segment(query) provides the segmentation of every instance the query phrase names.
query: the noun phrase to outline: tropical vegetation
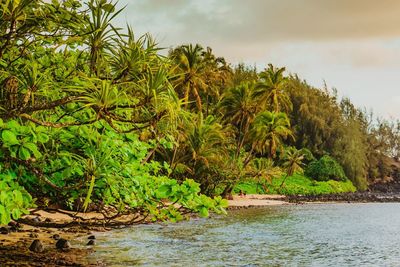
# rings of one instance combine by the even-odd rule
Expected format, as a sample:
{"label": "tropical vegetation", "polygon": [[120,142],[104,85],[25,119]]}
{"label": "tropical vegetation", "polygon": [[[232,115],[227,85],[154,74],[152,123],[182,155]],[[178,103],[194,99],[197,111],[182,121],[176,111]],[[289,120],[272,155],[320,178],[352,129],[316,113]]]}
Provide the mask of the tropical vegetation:
{"label": "tropical vegetation", "polygon": [[306,183],[318,188],[310,193],[322,193],[364,190],[376,179],[392,176],[391,162],[400,156],[400,122],[377,119],[371,114],[354,106],[349,99],[339,99],[334,90],[314,88],[298,77],[270,64],[262,71],[241,64],[233,65],[199,44],[184,44],[164,53],[150,35],[136,36],[129,25],[125,30],[114,26],[113,21],[121,12],[116,2],[104,0],[66,1],[14,0],[0,3],[0,225],[19,218],[35,205],[81,211],[112,209],[111,217],[126,214],[141,214],[131,222],[137,222],[145,217],[154,220],[181,220],[192,211],[206,217],[211,212],[224,212],[227,202],[223,198],[237,191],[238,185],[249,181],[267,186],[263,191],[287,194],[303,193],[304,189],[295,189]]}

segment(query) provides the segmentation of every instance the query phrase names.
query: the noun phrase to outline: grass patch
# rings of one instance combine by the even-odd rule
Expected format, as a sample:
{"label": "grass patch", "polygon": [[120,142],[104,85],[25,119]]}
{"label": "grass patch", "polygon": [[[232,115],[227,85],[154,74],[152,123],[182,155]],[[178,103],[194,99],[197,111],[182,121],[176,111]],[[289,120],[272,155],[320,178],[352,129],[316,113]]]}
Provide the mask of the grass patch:
{"label": "grass patch", "polygon": [[246,181],[239,183],[234,189],[234,193],[243,192],[247,194],[273,194],[296,195],[315,195],[339,193],[350,192],[355,192],[356,189],[350,180],[342,181],[336,181],[332,180],[326,181],[318,181],[312,180],[305,176],[301,174],[296,174],[287,178],[281,189],[280,186],[283,180],[283,177],[273,179],[272,184],[266,183],[262,184],[255,181]]}

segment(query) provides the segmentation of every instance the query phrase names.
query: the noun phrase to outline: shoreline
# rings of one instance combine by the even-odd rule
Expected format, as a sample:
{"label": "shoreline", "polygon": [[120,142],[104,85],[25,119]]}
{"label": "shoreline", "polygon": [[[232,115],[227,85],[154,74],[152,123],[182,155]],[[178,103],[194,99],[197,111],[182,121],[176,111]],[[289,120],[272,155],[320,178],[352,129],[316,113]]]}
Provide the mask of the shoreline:
{"label": "shoreline", "polygon": [[[5,227],[10,230],[7,234],[0,233],[0,266],[106,266],[100,261],[96,262],[90,261],[88,256],[95,251],[96,245],[92,246],[88,246],[88,237],[97,233],[112,230],[112,228],[102,227],[92,227],[85,225],[77,225],[58,228],[34,226],[12,222],[11,226]],[[303,204],[349,203],[367,203],[400,202],[400,195],[393,193],[363,192],[310,196],[294,196],[259,194],[239,195],[235,195],[229,200],[227,210],[244,209],[249,208]],[[59,212],[50,212],[42,210],[34,210],[31,215],[27,215],[25,218],[35,219],[41,222],[61,223],[70,222],[71,218],[65,214],[65,211]],[[56,248],[54,234],[71,242],[71,248],[65,251],[61,251]],[[33,252],[29,251],[29,247],[35,239],[40,240],[44,247],[44,252]],[[99,213],[92,212],[87,214],[80,213],[79,215],[86,219],[101,219],[102,215]]]}
{"label": "shoreline", "polygon": [[232,199],[228,201],[229,205],[227,209],[230,210],[244,208],[285,205],[302,204],[312,204],[335,203],[400,203],[400,194],[392,192],[391,193],[373,192],[355,192],[351,193],[330,194],[318,195],[276,195],[260,194],[238,195],[234,195]]}
{"label": "shoreline", "polygon": [[[90,235],[96,237],[96,233],[107,231],[110,229],[99,227],[90,227],[83,225],[61,227],[47,227],[33,226],[12,221],[7,227],[1,227],[0,240],[0,266],[83,266],[106,266],[101,262],[94,262],[88,258],[89,254],[93,253],[95,249],[95,245],[88,245]],[[73,221],[66,215],[59,212],[47,212],[43,210],[34,210],[31,214],[23,217],[31,219],[40,223],[64,223]],[[30,251],[29,248],[34,240],[39,240],[43,247],[43,251],[39,252]],[[69,243],[71,248],[63,249],[57,249],[56,244],[59,239],[66,239]],[[97,217],[100,215],[95,213],[91,213],[84,216],[87,218]]]}
{"label": "shoreline", "polygon": [[286,196],[282,195],[255,194],[249,194],[247,195],[235,195],[231,198],[233,199],[228,200],[228,210],[234,209],[245,208],[257,207],[270,206],[289,205],[290,203],[286,200]]}
{"label": "shoreline", "polygon": [[364,192],[360,192],[344,193],[334,194],[312,195],[301,195],[289,196],[291,195],[285,197],[286,201],[290,203],[316,203],[314,202],[323,203],[328,203],[332,202],[339,203],[337,202],[358,203],[396,203],[400,202],[400,193],[394,192],[385,193],[379,192],[371,192],[368,191]]}
{"label": "shoreline", "polygon": [[[58,229],[54,228],[34,227],[25,225],[21,225],[18,231],[11,231],[7,234],[0,234],[0,266],[103,266],[101,262],[90,262],[87,256],[94,251],[92,246],[86,246],[89,236],[95,233],[86,229],[72,228],[68,228]],[[56,248],[57,239],[53,238],[57,235],[63,239],[68,240],[71,245],[70,249],[60,250]],[[39,252],[33,252],[28,249],[34,240],[39,240],[43,246],[43,251]]]}

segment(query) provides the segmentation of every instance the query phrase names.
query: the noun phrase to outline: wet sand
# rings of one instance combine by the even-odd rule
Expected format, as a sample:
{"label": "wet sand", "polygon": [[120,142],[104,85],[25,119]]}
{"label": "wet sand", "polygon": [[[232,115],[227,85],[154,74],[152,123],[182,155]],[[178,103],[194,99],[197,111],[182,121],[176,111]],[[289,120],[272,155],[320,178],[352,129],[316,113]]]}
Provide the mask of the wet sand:
{"label": "wet sand", "polygon": [[[89,262],[86,257],[95,250],[95,246],[87,246],[89,235],[96,235],[96,231],[106,230],[107,229],[96,228],[95,231],[86,227],[73,227],[57,228],[37,227],[22,224],[7,233],[0,234],[0,266],[103,266],[101,262]],[[50,213],[42,211],[38,211],[33,215],[25,216],[29,218],[35,217],[42,222],[55,222],[59,223],[71,220],[70,217],[60,213]],[[68,240],[71,244],[71,248],[63,251],[56,248],[56,240],[53,235],[57,235],[61,238]],[[32,243],[36,239],[40,240],[44,248],[44,252],[33,252],[28,249]],[[10,226],[5,228],[10,230]]]}

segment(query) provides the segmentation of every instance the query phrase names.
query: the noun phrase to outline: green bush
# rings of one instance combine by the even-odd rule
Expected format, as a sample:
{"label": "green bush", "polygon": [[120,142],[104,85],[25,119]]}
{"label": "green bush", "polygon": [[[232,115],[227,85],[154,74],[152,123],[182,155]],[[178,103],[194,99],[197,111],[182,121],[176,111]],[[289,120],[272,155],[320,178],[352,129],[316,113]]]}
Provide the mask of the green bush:
{"label": "green bush", "polygon": [[311,162],[307,167],[305,171],[305,175],[314,179],[318,181],[326,181],[331,180],[342,181],[346,181],[347,179],[342,167],[337,163],[335,159],[327,155],[326,155],[317,160]]}
{"label": "green bush", "polygon": [[[41,199],[45,196],[49,203],[56,203],[62,207],[74,210],[86,211],[91,203],[100,203],[117,207],[123,212],[128,207],[132,210],[139,210],[153,220],[165,220],[178,221],[183,219],[184,209],[199,213],[202,216],[208,216],[209,211],[223,213],[228,202],[217,197],[213,199],[200,194],[200,185],[189,178],[178,183],[175,179],[169,178],[170,168],[168,164],[151,160],[145,161],[148,151],[155,144],[140,141],[138,135],[134,133],[117,133],[106,124],[99,122],[89,125],[74,126],[59,129],[34,125],[33,123],[16,120],[10,120],[5,122],[0,118],[0,224],[6,224],[12,219],[16,220],[28,213],[28,209],[34,205],[33,197]],[[159,205],[163,202],[178,204],[183,208],[179,209],[172,205]],[[168,146],[168,141],[160,140],[163,145]]]}
{"label": "green bush", "polygon": [[242,192],[248,194],[273,194],[296,195],[313,195],[330,194],[350,192],[355,192],[356,189],[350,180],[342,181],[336,181],[332,180],[326,181],[316,181],[309,178],[301,174],[296,174],[286,178],[283,186],[281,187],[282,182],[284,177],[281,177],[273,179],[271,184],[269,183],[260,184],[253,180],[245,181],[241,182],[235,187],[234,192],[238,193]]}
{"label": "green bush", "polygon": [[263,194],[268,193],[263,189],[266,188],[262,185],[254,181],[245,181],[237,184],[234,188],[233,193],[237,194],[241,193],[252,194]]}
{"label": "green bush", "polygon": [[28,213],[28,208],[34,207],[32,198],[28,192],[16,182],[16,177],[15,173],[11,172],[6,172],[4,173],[0,173],[0,225],[4,225],[8,223],[11,219],[17,220],[23,215]]}

